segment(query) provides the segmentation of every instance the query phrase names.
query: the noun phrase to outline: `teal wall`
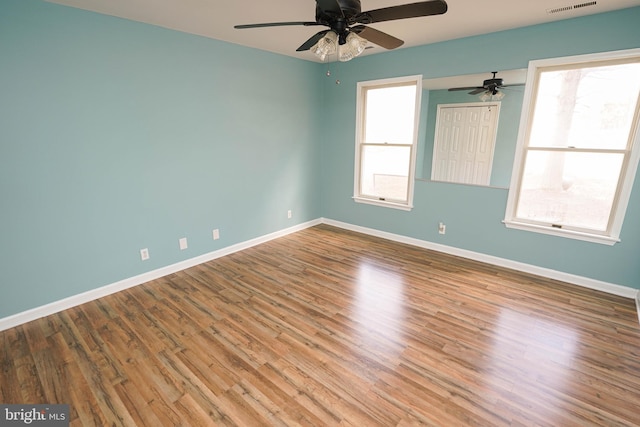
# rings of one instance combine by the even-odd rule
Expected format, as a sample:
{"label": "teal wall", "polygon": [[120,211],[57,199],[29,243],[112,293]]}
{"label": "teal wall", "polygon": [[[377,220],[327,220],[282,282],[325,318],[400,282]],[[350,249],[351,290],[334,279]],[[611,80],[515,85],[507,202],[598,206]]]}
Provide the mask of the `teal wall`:
{"label": "teal wall", "polygon": [[[357,81],[416,74],[429,78],[527,67],[529,59],[640,47],[640,8],[376,55],[332,65],[332,78],[324,77],[325,66],[142,24],[34,0],[2,0],[0,8],[0,318],[18,313],[320,217],[328,218],[563,271],[639,289],[640,191],[633,193],[622,235],[622,242],[612,247],[506,229],[502,224],[507,190],[421,181],[416,181],[415,210],[407,212],[353,203],[353,182],[356,85]],[[140,262],[139,249],[150,248],[151,260]],[[447,223],[447,235],[437,235],[436,226],[440,220]],[[187,236],[190,248],[180,252],[177,239]],[[220,228],[221,239],[213,242],[210,230]],[[293,210],[294,218],[287,221],[286,210]]]}
{"label": "teal wall", "polygon": [[[416,180],[414,200],[415,208],[410,212],[354,203],[352,199],[354,157],[356,83],[360,81],[419,74],[431,78],[512,69],[527,68],[529,60],[640,47],[640,7],[620,11],[451,41],[358,58],[350,62],[336,65],[333,73],[342,83],[337,87],[332,79],[325,79],[326,105],[324,121],[333,125],[322,143],[324,164],[333,166],[325,169],[322,180],[323,196],[323,215],[327,218],[538,266],[640,290],[640,178],[636,180],[619,242],[614,247],[506,228],[503,224],[508,191],[503,189]],[[437,234],[437,224],[441,221],[447,225],[447,234]],[[426,140],[426,118],[419,133],[421,140]],[[421,161],[423,169],[430,160],[423,151]],[[511,120],[519,120],[518,114]]]}
{"label": "teal wall", "polygon": [[[318,123],[320,88],[317,64],[138,23],[34,0],[1,0],[0,5],[0,225],[0,319],[7,316],[320,217]],[[187,236],[190,248],[180,252],[177,239]],[[142,263],[139,249],[150,249],[151,259]],[[212,229],[220,228],[221,240],[212,240]],[[288,209],[293,210],[293,220],[286,219]]]}

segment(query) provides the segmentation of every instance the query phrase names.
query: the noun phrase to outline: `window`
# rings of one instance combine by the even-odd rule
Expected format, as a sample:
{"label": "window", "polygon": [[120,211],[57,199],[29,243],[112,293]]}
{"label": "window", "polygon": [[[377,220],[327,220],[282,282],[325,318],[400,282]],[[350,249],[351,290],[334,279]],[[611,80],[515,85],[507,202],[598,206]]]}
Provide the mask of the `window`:
{"label": "window", "polygon": [[530,63],[523,109],[518,145],[509,195],[505,223],[508,227],[517,228],[612,245],[618,240],[638,163],[639,145],[640,48],[625,51],[534,61]]}
{"label": "window", "polygon": [[422,87],[422,75],[410,77],[361,82],[357,86],[357,104],[356,151],[354,189],[354,201],[362,203],[367,203],[407,210],[412,208],[413,189],[419,115]]}
{"label": "window", "polygon": [[464,103],[460,104],[438,104],[437,112],[431,180],[481,185],[490,185],[491,171],[496,137],[500,103]]}

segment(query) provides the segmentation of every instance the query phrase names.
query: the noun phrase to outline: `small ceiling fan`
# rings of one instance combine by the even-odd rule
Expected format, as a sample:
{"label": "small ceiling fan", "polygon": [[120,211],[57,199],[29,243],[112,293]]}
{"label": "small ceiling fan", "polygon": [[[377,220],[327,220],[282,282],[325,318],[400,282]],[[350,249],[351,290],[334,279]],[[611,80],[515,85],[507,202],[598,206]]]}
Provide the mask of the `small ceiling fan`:
{"label": "small ceiling fan", "polygon": [[360,0],[316,0],[315,21],[278,22],[240,25],[235,25],[234,28],[241,29],[283,26],[324,26],[329,28],[315,34],[297,48],[298,52],[310,50],[323,59],[329,54],[342,50],[339,59],[348,60],[360,54],[368,41],[387,49],[393,49],[402,45],[404,41],[366,25],[370,24],[387,21],[443,14],[447,11],[447,3],[443,0],[432,0],[383,8],[362,12]]}
{"label": "small ceiling fan", "polygon": [[452,91],[470,91],[469,94],[472,95],[476,95],[481,93],[486,92],[491,95],[495,95],[499,93],[499,89],[516,86],[521,86],[524,84],[515,84],[505,85],[502,78],[496,78],[497,71],[492,72],[493,76],[492,78],[483,81],[482,86],[472,87],[465,87],[451,88],[447,90]]}

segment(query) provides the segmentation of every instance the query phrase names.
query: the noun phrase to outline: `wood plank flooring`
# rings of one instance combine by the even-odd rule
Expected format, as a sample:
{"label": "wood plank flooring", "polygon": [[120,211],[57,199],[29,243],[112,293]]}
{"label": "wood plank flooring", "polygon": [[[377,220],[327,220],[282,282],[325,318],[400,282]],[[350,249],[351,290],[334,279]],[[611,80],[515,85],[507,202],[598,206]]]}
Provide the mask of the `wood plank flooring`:
{"label": "wood plank flooring", "polygon": [[640,426],[640,331],[634,301],[541,278],[321,225],[240,252],[0,333],[1,403],[70,403],[71,426],[411,426]]}

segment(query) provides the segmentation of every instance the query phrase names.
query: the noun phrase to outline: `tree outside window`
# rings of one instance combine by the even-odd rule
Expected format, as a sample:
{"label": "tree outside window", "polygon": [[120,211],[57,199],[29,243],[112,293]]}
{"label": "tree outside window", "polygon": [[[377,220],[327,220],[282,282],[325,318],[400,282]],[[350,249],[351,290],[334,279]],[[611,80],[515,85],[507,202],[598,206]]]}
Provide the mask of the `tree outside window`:
{"label": "tree outside window", "polygon": [[617,241],[637,164],[638,119],[640,86],[640,53],[634,52],[614,53],[561,59],[534,61],[530,67],[528,81],[532,83],[525,98],[519,145],[505,223],[509,226],[598,241],[600,237],[605,244]]}

